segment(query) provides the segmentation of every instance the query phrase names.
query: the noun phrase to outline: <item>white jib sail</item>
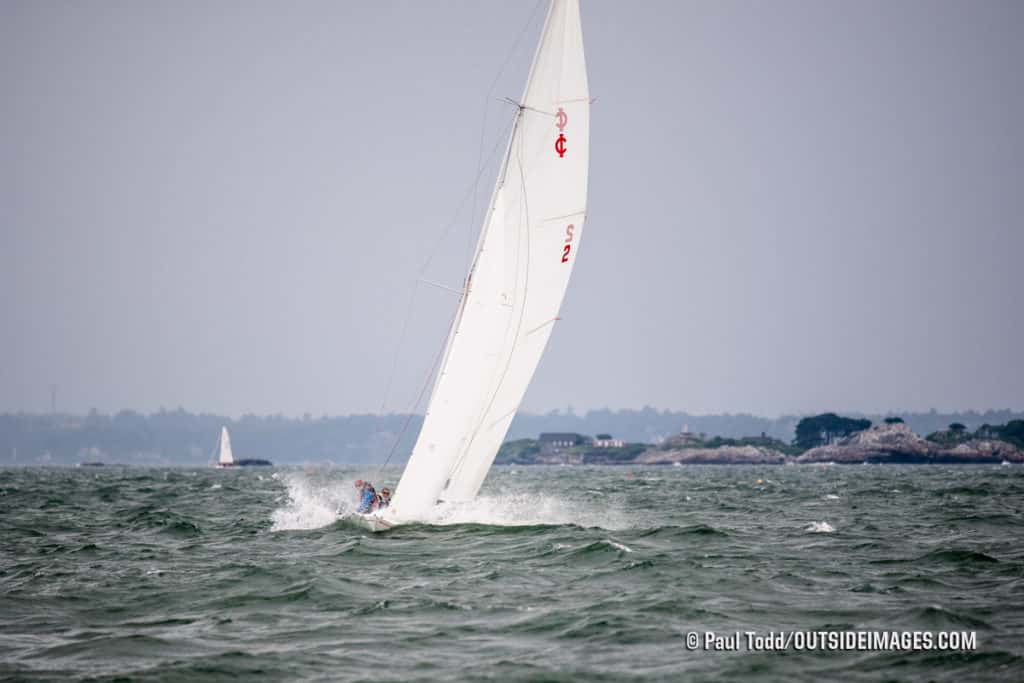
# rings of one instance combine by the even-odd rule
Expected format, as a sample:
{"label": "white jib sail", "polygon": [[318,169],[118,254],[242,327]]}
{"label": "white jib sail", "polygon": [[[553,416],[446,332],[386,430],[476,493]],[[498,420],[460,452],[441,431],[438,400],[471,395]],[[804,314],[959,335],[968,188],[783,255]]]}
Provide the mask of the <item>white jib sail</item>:
{"label": "white jib sail", "polygon": [[412,520],[442,500],[470,500],[478,493],[530,382],[555,323],[578,251],[586,210],[589,139],[589,100],[578,0],[553,0],[547,17],[477,249],[417,442],[396,490],[389,515]]}
{"label": "white jib sail", "polygon": [[220,439],[219,456],[218,461],[220,465],[230,465],[234,463],[230,439],[226,426],[222,426],[222,430]]}

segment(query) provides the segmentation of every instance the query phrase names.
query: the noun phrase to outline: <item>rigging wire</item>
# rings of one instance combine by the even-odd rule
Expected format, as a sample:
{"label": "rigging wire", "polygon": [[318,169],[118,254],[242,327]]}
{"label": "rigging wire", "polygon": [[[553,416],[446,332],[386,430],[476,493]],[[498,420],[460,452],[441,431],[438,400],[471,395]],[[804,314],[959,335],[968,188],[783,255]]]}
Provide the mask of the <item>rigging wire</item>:
{"label": "rigging wire", "polygon": [[426,376],[419,393],[412,407],[407,414],[406,419],[385,460],[378,469],[376,477],[379,478],[383,471],[390,461],[397,449],[399,444],[407,431],[410,424],[415,415],[415,409],[421,401],[431,378],[435,373],[441,357],[447,344],[443,344],[436,355],[429,371]]}
{"label": "rigging wire", "polygon": [[[424,275],[429,268],[438,252],[440,246],[445,240],[457,222],[471,196],[475,191],[479,177],[483,172],[483,168],[479,168],[473,185],[463,197],[455,213],[447,224],[441,235],[434,243],[425,261],[417,273],[417,277],[411,294],[394,354],[391,370],[385,386],[385,390],[381,405],[378,413],[383,415],[397,371],[397,366],[415,304],[416,295]],[[499,138],[487,157],[488,165],[499,149],[502,138]]]}
{"label": "rigging wire", "polygon": [[[478,183],[479,178],[484,168],[479,168],[472,188],[463,198],[456,212],[441,236],[435,243],[426,261],[420,269],[410,300],[395,353],[384,399],[380,411],[382,415],[397,369],[398,361],[412,314],[416,296],[422,276],[428,268],[436,254],[440,245],[450,232]],[[419,393],[407,413],[407,417],[384,462],[378,470],[378,477],[393,456],[413,419],[416,409],[422,400],[430,380],[435,373],[447,343],[447,336],[434,360],[429,368]],[[488,164],[499,148],[503,138],[500,136],[488,156]],[[460,300],[460,305],[455,314],[457,317],[463,299],[469,295],[468,278]],[[454,316],[448,330],[455,322]],[[514,120],[511,125],[516,125]]]}
{"label": "rigging wire", "polygon": [[[515,152],[522,195],[522,217],[521,224],[527,228],[522,232],[526,242],[525,249],[517,252],[517,260],[521,253],[525,252],[526,267],[524,271],[524,277],[521,296],[519,314],[512,337],[512,351],[516,348],[524,320],[529,282],[529,267],[530,247],[529,214],[527,190],[527,186],[524,173],[522,155],[522,139]],[[455,464],[451,469],[452,476],[459,471],[495,402],[508,373],[512,359],[511,353],[503,368],[487,404],[470,436],[469,440]],[[516,117],[516,126],[520,122],[526,108],[521,105]]]}
{"label": "rigging wire", "polygon": [[467,260],[471,260],[472,246],[473,224],[477,211],[478,183],[484,164],[482,156],[490,104],[495,89],[500,79],[511,62],[524,37],[534,22],[540,8],[546,0],[538,0],[516,38],[505,59],[491,83],[484,97],[484,109],[481,126],[477,171],[477,180],[474,184],[472,211],[470,215],[470,226],[468,231],[467,250]]}
{"label": "rigging wire", "polygon": [[[539,9],[546,0],[538,0],[508,52],[501,66],[491,83],[486,95],[478,152],[477,166],[472,185],[462,199],[456,211],[439,238],[435,242],[419,271],[407,307],[381,404],[378,414],[384,413],[393,385],[415,303],[420,282],[437,254],[441,245],[450,233],[470,198],[474,201],[470,215],[469,242],[468,250],[472,252],[472,225],[476,217],[480,179],[485,169],[492,161],[506,136],[499,136],[485,160],[484,149],[487,121],[491,97],[501,77],[511,62],[524,37],[534,22]],[[446,339],[428,371],[419,393],[407,414],[405,421],[378,473],[388,464],[405,434],[426,391],[430,378],[434,375],[447,344]],[[464,284],[460,305],[469,292],[468,280]],[[518,116],[511,122],[510,127],[514,127]],[[467,261],[472,261],[471,254]]]}

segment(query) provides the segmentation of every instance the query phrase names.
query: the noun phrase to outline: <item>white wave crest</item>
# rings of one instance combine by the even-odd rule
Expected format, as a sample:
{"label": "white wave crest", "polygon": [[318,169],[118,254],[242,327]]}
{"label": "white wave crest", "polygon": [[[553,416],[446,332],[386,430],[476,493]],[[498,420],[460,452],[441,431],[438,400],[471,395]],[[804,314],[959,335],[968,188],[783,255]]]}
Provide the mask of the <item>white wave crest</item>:
{"label": "white wave crest", "polygon": [[[399,520],[434,525],[476,524],[498,526],[571,525],[617,530],[636,526],[625,512],[625,506],[615,497],[600,498],[575,492],[573,498],[549,493],[517,491],[507,485],[467,502],[439,504],[428,513],[414,520]],[[354,514],[358,503],[357,490],[353,487],[354,475],[342,475],[336,470],[325,469],[274,473],[274,477],[288,489],[282,506],[272,512],[272,531],[312,529],[332,524],[342,517]]]}
{"label": "white wave crest", "polygon": [[632,549],[625,545],[610,539],[604,539],[603,542],[621,551],[628,553],[632,553],[634,551]]}
{"label": "white wave crest", "polygon": [[339,514],[353,513],[357,504],[355,488],[346,487],[340,482],[322,473],[304,471],[276,473],[272,475],[287,487],[287,498],[283,507],[279,508],[272,513],[272,531],[313,529],[327,526],[337,521]]}
{"label": "white wave crest", "polygon": [[813,522],[804,530],[811,533],[831,533],[835,531],[835,528],[826,521],[820,522]]}
{"label": "white wave crest", "polygon": [[458,503],[444,503],[437,506],[419,522],[438,525],[473,524],[501,526],[558,525],[576,525],[584,527],[598,527],[606,529],[622,529],[631,527],[625,515],[613,505],[599,506],[592,503],[587,504],[556,496],[533,493],[504,492],[496,495],[482,495],[471,501]]}

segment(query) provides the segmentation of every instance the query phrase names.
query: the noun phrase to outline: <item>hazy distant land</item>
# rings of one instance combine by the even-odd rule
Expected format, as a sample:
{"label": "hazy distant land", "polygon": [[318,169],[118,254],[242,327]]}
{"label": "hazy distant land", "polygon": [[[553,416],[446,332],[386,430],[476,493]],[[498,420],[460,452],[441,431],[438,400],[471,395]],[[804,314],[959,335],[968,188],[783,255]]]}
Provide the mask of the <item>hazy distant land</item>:
{"label": "hazy distant land", "polygon": [[[0,465],[75,465],[86,461],[143,465],[204,465],[212,463],[221,424],[229,427],[236,457],[266,459],[278,464],[328,463],[380,463],[393,451],[392,464],[404,462],[422,423],[422,416],[397,414],[324,417],[245,416],[238,420],[210,414],[192,414],[180,409],[146,415],[126,410],[110,417],[94,411],[87,415],[0,414]],[[589,461],[629,463],[736,461],[810,461],[817,457],[840,462],[841,452],[813,452],[811,443],[793,444],[802,415],[766,418],[749,415],[697,415],[646,408],[639,410],[598,410],[581,415],[558,411],[540,415],[525,413],[516,416],[498,462],[515,462],[509,455],[529,449],[529,441],[544,433],[608,434],[626,443],[623,449],[605,449]],[[952,424],[962,424],[965,430],[946,443],[906,438],[902,448],[915,455],[913,461],[932,461],[948,450],[964,446],[979,428],[1024,419],[1024,413],[994,409],[984,412],[937,413],[900,413],[908,432],[936,438]],[[684,429],[692,435],[706,434],[706,443],[679,448],[679,436]],[[883,424],[886,415],[864,416],[847,414],[847,419]],[[764,453],[732,450],[745,448],[763,449]]]}

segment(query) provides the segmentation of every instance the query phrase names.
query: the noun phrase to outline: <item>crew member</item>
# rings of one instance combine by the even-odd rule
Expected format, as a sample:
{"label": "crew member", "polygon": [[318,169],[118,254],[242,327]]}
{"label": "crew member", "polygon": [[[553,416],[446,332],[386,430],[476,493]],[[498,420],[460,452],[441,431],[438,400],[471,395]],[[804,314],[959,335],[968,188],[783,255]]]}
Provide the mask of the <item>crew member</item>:
{"label": "crew member", "polygon": [[377,495],[372,485],[368,482],[359,479],[355,481],[355,486],[360,492],[360,501],[357,510],[358,513],[368,513],[374,510],[377,502]]}

